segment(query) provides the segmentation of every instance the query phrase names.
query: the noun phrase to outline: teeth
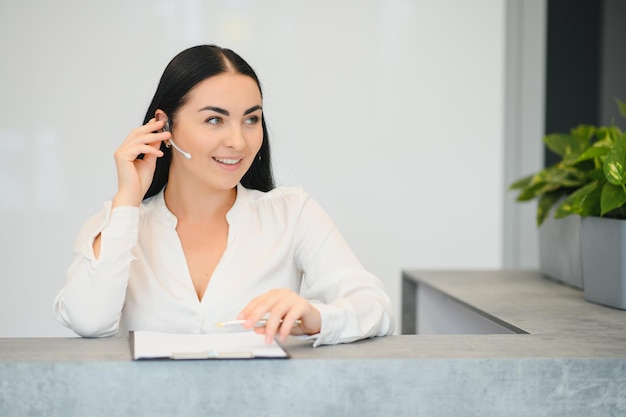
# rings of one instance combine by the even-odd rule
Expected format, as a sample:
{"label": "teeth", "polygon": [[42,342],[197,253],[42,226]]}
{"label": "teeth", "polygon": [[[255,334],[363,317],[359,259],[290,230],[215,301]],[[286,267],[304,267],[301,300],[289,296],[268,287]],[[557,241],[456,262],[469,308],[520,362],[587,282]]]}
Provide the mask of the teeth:
{"label": "teeth", "polygon": [[230,159],[212,158],[218,162],[229,165],[233,165],[236,164],[241,160],[239,159]]}

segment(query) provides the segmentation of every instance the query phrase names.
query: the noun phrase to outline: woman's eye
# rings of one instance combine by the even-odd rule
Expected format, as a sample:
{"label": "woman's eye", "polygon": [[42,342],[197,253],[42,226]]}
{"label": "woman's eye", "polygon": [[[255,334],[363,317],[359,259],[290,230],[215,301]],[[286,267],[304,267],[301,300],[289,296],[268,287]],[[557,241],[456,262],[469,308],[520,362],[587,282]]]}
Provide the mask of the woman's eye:
{"label": "woman's eye", "polygon": [[244,123],[246,124],[253,125],[257,124],[259,120],[259,117],[257,116],[252,116],[252,117],[245,119]]}
{"label": "woman's eye", "polygon": [[220,123],[221,122],[221,118],[219,117],[211,117],[206,120],[207,123],[216,125]]}

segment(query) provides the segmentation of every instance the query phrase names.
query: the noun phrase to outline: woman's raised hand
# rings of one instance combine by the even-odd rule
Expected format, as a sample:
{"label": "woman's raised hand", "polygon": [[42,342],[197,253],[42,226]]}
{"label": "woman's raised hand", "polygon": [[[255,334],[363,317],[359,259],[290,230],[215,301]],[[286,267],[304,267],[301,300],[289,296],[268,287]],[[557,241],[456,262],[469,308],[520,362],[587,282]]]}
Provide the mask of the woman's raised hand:
{"label": "woman's raised hand", "polygon": [[[296,335],[310,335],[319,333],[321,329],[321,316],[318,310],[308,301],[296,293],[285,288],[271,290],[253,299],[236,318],[247,321],[242,326],[249,329],[253,327],[255,332],[266,335],[266,343],[270,343],[277,334],[280,341],[284,342],[289,334]],[[266,325],[262,327],[254,327],[260,319],[267,319]],[[295,320],[301,320],[298,325]]]}
{"label": "woman's raised hand", "polygon": [[[152,181],[157,158],[163,156],[163,152],[159,149],[161,142],[170,138],[171,134],[167,131],[163,132],[164,121],[153,118],[144,125],[132,130],[114,154],[118,179],[118,191],[113,200],[113,207],[120,206],[139,206]],[[142,153],[144,159],[137,159]]]}

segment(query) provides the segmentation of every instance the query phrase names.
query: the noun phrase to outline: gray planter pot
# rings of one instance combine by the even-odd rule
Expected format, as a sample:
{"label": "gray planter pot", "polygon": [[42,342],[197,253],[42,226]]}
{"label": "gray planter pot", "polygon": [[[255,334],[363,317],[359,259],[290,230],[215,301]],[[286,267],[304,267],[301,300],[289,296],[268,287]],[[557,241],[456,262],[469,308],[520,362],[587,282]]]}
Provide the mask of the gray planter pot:
{"label": "gray planter pot", "polygon": [[588,301],[621,309],[626,309],[626,221],[607,218],[593,217],[584,217],[581,226],[581,240],[584,293],[585,297]]}
{"label": "gray planter pot", "polygon": [[581,246],[580,242],[581,228],[581,220],[580,216],[572,215],[562,219],[554,219],[550,214],[538,230],[539,235],[540,267],[542,274],[550,278],[578,289],[583,289],[583,276],[581,258]]}

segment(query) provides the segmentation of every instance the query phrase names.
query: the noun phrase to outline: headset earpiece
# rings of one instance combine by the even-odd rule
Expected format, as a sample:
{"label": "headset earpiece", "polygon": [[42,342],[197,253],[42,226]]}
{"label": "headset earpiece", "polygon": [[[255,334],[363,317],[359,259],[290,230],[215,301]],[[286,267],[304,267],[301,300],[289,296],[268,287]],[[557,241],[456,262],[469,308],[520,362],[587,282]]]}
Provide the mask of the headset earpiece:
{"label": "headset earpiece", "polygon": [[[177,146],[172,137],[171,136],[169,141],[172,146],[187,159],[191,159],[191,154],[183,150]],[[164,131],[166,131],[171,133],[171,128],[170,124],[169,119],[164,122],[163,132]]]}

